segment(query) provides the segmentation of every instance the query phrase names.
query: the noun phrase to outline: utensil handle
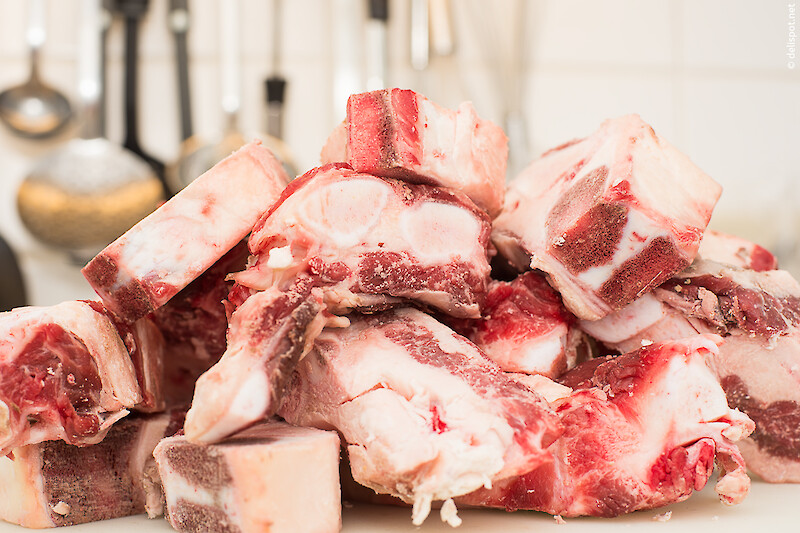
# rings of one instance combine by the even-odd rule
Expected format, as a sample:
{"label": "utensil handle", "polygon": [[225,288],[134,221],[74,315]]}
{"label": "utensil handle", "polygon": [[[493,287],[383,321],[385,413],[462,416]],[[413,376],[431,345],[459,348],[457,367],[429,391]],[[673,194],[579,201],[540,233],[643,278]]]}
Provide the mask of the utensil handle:
{"label": "utensil handle", "polygon": [[45,14],[45,0],[29,0],[28,25],[26,31],[26,40],[30,53],[31,78],[38,81],[39,75],[39,53],[46,39]]}
{"label": "utensil handle", "polygon": [[363,0],[334,0],[331,7],[332,13],[332,22],[331,26],[333,34],[332,47],[333,71],[333,102],[332,107],[335,111],[333,118],[337,123],[345,118],[346,103],[349,96],[353,94],[363,92],[363,66],[360,61],[363,44],[360,39],[362,26],[362,21],[353,14],[363,5]]}
{"label": "utensil handle", "polygon": [[429,0],[411,0],[410,25],[410,54],[412,67],[417,70],[423,70],[428,66],[429,58]]}
{"label": "utensil handle", "polygon": [[190,24],[187,0],[170,0],[169,24],[174,36],[176,60],[176,70],[179,96],[181,135],[184,141],[193,135],[193,126],[191,110],[191,102],[188,67],[188,49],[187,36]]}
{"label": "utensil handle", "polygon": [[80,134],[82,138],[87,139],[95,138],[100,136],[99,119],[100,73],[100,37],[101,31],[100,8],[100,0],[82,0],[81,7],[81,27],[78,39],[78,72],[79,78],[78,93],[82,108],[83,118]]}
{"label": "utensil handle", "polygon": [[369,0],[369,20],[366,28],[367,38],[366,48],[367,80],[367,90],[383,89],[386,85],[387,77],[386,71],[388,44],[387,40],[388,0]]}
{"label": "utensil handle", "polygon": [[138,140],[137,103],[138,67],[137,62],[138,34],[138,18],[125,15],[125,57],[124,62],[125,66],[124,81],[124,109],[125,131],[123,146],[136,153],[141,152]]}
{"label": "utensil handle", "polygon": [[101,0],[101,28],[100,47],[100,83],[98,103],[98,124],[99,136],[106,137],[106,114],[107,80],[107,42],[108,34],[113,18],[112,12],[114,0]]}
{"label": "utensil handle", "polygon": [[431,46],[434,52],[438,56],[447,56],[452,54],[455,48],[453,30],[451,22],[450,5],[449,0],[430,0],[430,32]]}
{"label": "utensil handle", "polygon": [[265,80],[265,88],[267,104],[267,134],[278,139],[283,139],[282,133],[283,111],[287,81],[282,76],[274,75]]}
{"label": "utensil handle", "polygon": [[29,13],[28,26],[26,32],[26,40],[29,47],[34,50],[39,50],[46,40],[45,15],[46,7],[45,0],[29,0]]}
{"label": "utensil handle", "polygon": [[220,0],[220,56],[221,74],[222,108],[228,121],[228,130],[235,130],[237,117],[240,107],[240,50],[238,29],[240,25],[239,20],[239,1]]}

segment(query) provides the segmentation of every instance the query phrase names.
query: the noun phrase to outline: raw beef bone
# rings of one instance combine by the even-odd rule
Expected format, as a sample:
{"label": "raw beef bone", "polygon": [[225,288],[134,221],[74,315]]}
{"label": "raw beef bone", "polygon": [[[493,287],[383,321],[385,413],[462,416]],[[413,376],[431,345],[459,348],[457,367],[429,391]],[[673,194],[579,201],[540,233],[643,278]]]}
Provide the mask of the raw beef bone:
{"label": "raw beef bone", "polygon": [[190,403],[197,378],[219,360],[226,348],[226,334],[228,323],[225,301],[234,282],[225,280],[228,274],[244,269],[248,253],[246,242],[242,241],[212,266],[151,315],[153,320],[164,337],[166,357],[164,363],[166,401],[171,405],[186,404]]}
{"label": "raw beef bone", "polygon": [[44,441],[60,439],[72,444],[94,444],[101,440],[113,423],[129,413],[126,409],[139,404],[142,398],[131,359],[112,321],[89,302],[73,301],[50,307],[27,307],[0,314],[0,458],[15,448]]}
{"label": "raw beef bone", "polygon": [[751,471],[770,482],[800,482],[800,354],[800,286],[788,272],[777,270],[760,272],[729,267],[711,261],[697,260],[692,266],[655,291],[655,295],[700,331],[718,331],[725,335],[725,343],[721,348],[721,357],[714,360],[712,367],[726,392],[730,406],[742,410],[756,422],[756,431],[749,437],[738,444]]}
{"label": "raw beef bone", "polygon": [[[689,337],[699,333],[697,328],[691,324],[683,314],[664,303],[651,292],[642,296],[627,306],[606,316],[598,321],[580,320],[577,325],[589,335],[613,351],[624,353],[637,350],[644,345]],[[704,333],[710,331],[702,327]]]}
{"label": "raw beef bone", "polygon": [[488,217],[461,193],[425,185],[416,185],[356,172],[344,164],[332,164],[317,168],[294,180],[269,212],[257,224],[249,240],[250,251],[259,258],[248,269],[233,276],[240,285],[256,290],[276,286],[282,289],[291,285],[298,276],[309,276],[325,290],[325,301],[332,313],[342,313],[353,309],[379,310],[410,300],[458,317],[478,317],[489,277],[490,223]]}
{"label": "raw beef bone", "polygon": [[[628,306],[596,322],[580,321],[580,327],[605,344],[623,351],[648,343],[667,341],[697,333],[713,332],[725,335],[719,357],[709,362],[726,393],[730,407],[742,410],[756,422],[756,429],[750,436],[737,442],[750,470],[769,482],[800,482],[800,335],[797,330],[800,319],[800,287],[787,272],[775,270],[758,272],[697,258],[691,267]],[[752,264],[752,254],[733,253],[715,246],[704,251],[706,255],[741,264]],[[739,239],[735,249],[754,250],[754,246]],[[775,261],[758,261],[763,265],[773,265]]]}
{"label": "raw beef bone", "polygon": [[212,444],[272,414],[276,411],[288,379],[298,362],[311,348],[313,341],[327,323],[347,320],[329,315],[326,311],[320,288],[312,288],[310,280],[303,279],[285,293],[271,287],[250,297],[232,314],[227,349],[218,363],[200,377],[196,384],[192,406],[187,415],[185,431],[188,440]]}
{"label": "raw beef bone", "polygon": [[768,250],[757,244],[735,236],[712,230],[706,230],[699,248],[697,256],[720,263],[747,269],[758,271],[774,270],[778,268],[777,258]]}
{"label": "raw beef bone", "polygon": [[455,111],[440,107],[415,91],[394,88],[353,95],[348,99],[346,121],[333,132],[322,152],[322,163],[347,162],[358,172],[457,189],[469,196],[477,205],[494,217],[499,213],[503,203],[508,146],[508,141],[502,129],[489,121],[478,118],[471,103],[465,102]]}
{"label": "raw beef bone", "polygon": [[269,150],[256,141],[245,146],[213,167],[103,250],[81,271],[107,307],[125,321],[132,322],[159,308],[238,243],[250,232],[254,224],[279,196],[288,181],[285,171]]}
{"label": "raw beef bone", "polygon": [[130,324],[122,321],[113,313],[104,307],[100,301],[84,301],[96,311],[106,315],[113,324],[129,355],[134,368],[141,395],[141,401],[132,407],[137,412],[162,412],[166,406],[164,375],[165,341],[163,336],[149,315]]}
{"label": "raw beef bone", "polygon": [[101,443],[81,448],[60,442],[47,442],[16,448],[10,456],[0,458],[0,519],[31,528],[40,528],[72,525],[144,513],[156,516],[163,513],[161,490],[148,479],[148,470],[154,466],[152,455],[154,448],[163,437],[170,436],[179,431],[182,421],[182,411],[174,411],[156,415],[132,415],[116,423]]}
{"label": "raw beef bone", "polygon": [[689,159],[659,137],[635,114],[607,121],[590,137],[566,144],[547,152],[512,181],[508,189],[503,211],[494,222],[493,238],[498,250],[520,269],[533,268],[545,271],[551,284],[562,294],[565,305],[580,318],[596,320],[626,305],[689,265],[693,259],[721,190],[720,186],[695,166]]}
{"label": "raw beef bone", "polygon": [[566,432],[548,449],[554,460],[522,476],[500,482],[459,499],[459,503],[505,508],[537,510],[564,516],[614,516],[642,509],[654,508],[685,499],[705,485],[712,473],[715,459],[722,472],[715,488],[722,501],[729,504],[741,502],[749,490],[749,481],[742,458],[733,442],[753,430],[753,423],[747,416],[728,407],[724,393],[703,360],[717,355],[717,336],[696,336],[689,339],[645,347],[636,352],[612,358],[598,358],[580,365],[563,377],[562,382],[574,390],[565,389],[560,399],[550,396],[553,407],[560,417]]}
{"label": "raw beef bone", "polygon": [[346,442],[354,480],[378,492],[394,495],[413,505],[413,522],[418,525],[424,521],[434,500],[444,500],[443,517],[452,524],[459,523],[451,499],[507,477],[527,472],[549,459],[545,449],[562,431],[556,417],[542,397],[506,375],[471,343],[425,313],[409,307],[372,315],[351,315],[352,326],[342,329],[326,329],[317,339],[313,350],[299,363],[278,413],[292,424],[338,430]]}
{"label": "raw beef bone", "polygon": [[339,454],[339,439],[335,432],[296,427],[280,422],[266,421],[235,435],[218,444],[208,445],[193,444],[181,436],[164,439],[154,452],[166,497],[168,521],[177,531],[195,533],[218,532],[259,533],[337,533],[341,528],[341,501],[338,470]]}
{"label": "raw beef bone", "polygon": [[[696,322],[692,325],[687,314],[665,303],[653,294],[649,292],[627,306],[610,314],[598,321],[581,320],[578,324],[581,329],[604,344],[622,353],[635,350],[645,342],[660,342],[682,338],[701,332],[712,331],[705,325]],[[734,236],[707,229],[700,245],[695,263],[706,267],[689,269],[690,275],[721,275],[722,265],[759,272],[777,269],[777,261],[774,255],[759,245]],[[685,310],[695,307],[703,310],[702,299],[691,297],[688,306],[679,299],[672,303],[680,303],[679,307]],[[669,281],[661,288],[678,286],[686,281],[677,280],[677,284]],[[669,292],[660,294],[670,300],[675,300]],[[752,276],[758,278],[762,276],[750,274],[736,275],[745,278]],[[716,307],[712,299],[706,298],[712,309]],[[788,280],[788,286],[794,286],[794,281]],[[776,275],[785,279],[785,274]],[[723,355],[726,350],[724,344],[722,349]]]}
{"label": "raw beef bone", "polygon": [[576,364],[579,360],[588,357],[589,350],[582,332],[574,326],[576,318],[566,310],[558,294],[538,272],[526,272],[511,282],[491,281],[482,319],[465,321],[463,334],[471,340],[505,371],[544,375],[554,379]]}

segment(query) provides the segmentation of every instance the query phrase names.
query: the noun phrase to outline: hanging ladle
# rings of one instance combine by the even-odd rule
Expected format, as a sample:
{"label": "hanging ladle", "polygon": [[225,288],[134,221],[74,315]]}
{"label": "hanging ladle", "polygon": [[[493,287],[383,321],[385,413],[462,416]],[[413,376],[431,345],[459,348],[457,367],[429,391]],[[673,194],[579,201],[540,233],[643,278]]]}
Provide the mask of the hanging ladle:
{"label": "hanging ladle", "polygon": [[39,73],[39,54],[46,37],[44,19],[45,9],[44,0],[31,0],[26,40],[30,50],[30,60],[31,68],[28,80],[23,84],[6,90],[0,93],[0,120],[8,126],[14,133],[27,138],[45,138],[57,134],[68,122],[72,114],[70,103],[63,94],[42,82]]}
{"label": "hanging ladle", "polygon": [[83,262],[155,209],[163,199],[162,188],[148,164],[135,154],[99,135],[98,109],[100,86],[100,0],[81,0],[83,27],[79,37],[79,82],[78,93],[81,99],[83,120],[80,137],[69,141],[36,163],[18,188],[17,205],[21,220],[32,235],[42,242],[65,250],[78,264]]}

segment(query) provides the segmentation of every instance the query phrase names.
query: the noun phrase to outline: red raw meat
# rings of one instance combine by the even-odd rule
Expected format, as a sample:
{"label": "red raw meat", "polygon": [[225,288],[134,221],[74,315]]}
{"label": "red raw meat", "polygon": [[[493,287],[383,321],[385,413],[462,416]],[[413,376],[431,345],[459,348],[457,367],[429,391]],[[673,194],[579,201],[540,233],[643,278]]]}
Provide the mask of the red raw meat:
{"label": "red raw meat", "polygon": [[716,489],[724,503],[738,503],[748,493],[749,481],[742,458],[733,442],[753,430],[752,420],[728,407],[724,393],[703,360],[717,355],[715,336],[695,338],[646,347],[632,353],[612,358],[600,358],[584,363],[565,375],[562,382],[575,390],[551,401],[566,431],[548,450],[553,456],[553,460],[524,475],[500,482],[459,499],[460,503],[504,508],[537,510],[563,516],[614,516],[642,509],[654,508],[685,499],[705,485],[712,473],[715,460],[722,470]]}
{"label": "red raw meat", "polygon": [[83,274],[108,308],[126,322],[133,322],[160,307],[231,249],[249,233],[255,223],[280,195],[288,180],[288,176],[269,150],[256,141],[247,145],[216,165],[107,247],[83,268]]}
{"label": "red raw meat", "polygon": [[769,482],[800,482],[800,357],[800,286],[786,271],[772,270],[760,272],[735,268],[708,261],[696,260],[692,267],[674,278],[655,291],[656,296],[699,331],[714,331],[722,333],[725,339],[720,358],[714,360],[712,367],[726,392],[730,406],[743,411],[756,422],[756,429],[750,437],[740,442],[739,446],[750,470]]}
{"label": "red raw meat", "polygon": [[[597,322],[580,321],[581,327],[591,335],[608,345],[623,351],[644,343],[668,341],[698,333],[719,333],[725,336],[719,357],[708,362],[727,394],[730,407],[739,409],[755,421],[756,429],[750,436],[737,443],[751,471],[770,482],[800,482],[800,341],[800,287],[787,272],[775,270],[757,272],[697,258],[691,267],[627,307]],[[733,262],[730,254],[714,255]]]}
{"label": "red raw meat", "polygon": [[490,222],[487,216],[462,194],[426,185],[413,185],[395,180],[357,173],[343,163],[317,168],[296,179],[254,229],[249,241],[250,252],[259,257],[253,266],[234,276],[239,285],[255,290],[276,286],[282,289],[292,284],[298,276],[309,276],[325,290],[325,301],[332,313],[343,313],[351,309],[378,310],[410,300],[458,317],[478,317],[489,277]]}
{"label": "red raw meat", "polygon": [[686,157],[660,138],[636,114],[604,122],[597,132],[585,139],[568,143],[546,153],[510,183],[502,213],[494,222],[493,238],[498,250],[520,269],[533,268],[545,271],[551,284],[560,292],[567,307],[580,318],[596,320],[630,303],[691,264],[722,188]]}
{"label": "red raw meat", "polygon": [[99,442],[114,422],[126,415],[127,409],[140,403],[142,398],[131,359],[111,320],[90,302],[72,301],[49,307],[27,307],[0,314],[0,458],[15,448],[44,441],[60,439],[72,444],[88,445]]}
{"label": "red raw meat", "polygon": [[166,351],[169,355],[164,361],[166,401],[170,405],[188,404],[191,400],[197,378],[219,360],[226,348],[226,333],[229,321],[224,303],[234,282],[225,280],[228,274],[244,269],[248,253],[246,242],[242,241],[201,275],[151,315],[153,320],[164,337]]}
{"label": "red raw meat", "polygon": [[[549,460],[545,449],[562,432],[559,423],[543,398],[508,376],[471,343],[426,314],[409,307],[367,316],[351,315],[351,327],[325,330],[317,339],[313,350],[299,363],[279,412],[289,423],[338,430],[346,442],[354,479],[380,493],[392,494],[414,505],[413,523],[420,524],[429,513],[432,500],[448,500],[504,478],[524,473]],[[452,513],[443,516],[451,521],[458,521]],[[443,508],[453,511],[451,502]]]}
{"label": "red raw meat", "polygon": [[149,476],[155,465],[152,457],[153,449],[163,437],[171,436],[181,428],[183,411],[173,411],[156,415],[132,415],[120,421],[111,428],[103,441],[92,446],[78,447],[59,442],[44,442],[14,449],[12,456],[0,458],[0,519],[30,528],[45,528],[72,525],[144,513],[146,511],[153,517],[163,513],[161,490]]}
{"label": "red raw meat", "polygon": [[526,272],[511,282],[492,281],[483,311],[484,317],[473,321],[466,335],[505,371],[544,375],[555,379],[578,362],[578,351],[584,340],[583,334],[573,326],[575,319],[565,308],[558,293],[550,287],[540,273]]}
{"label": "red raw meat", "polygon": [[455,112],[441,107],[413,91],[394,88],[353,95],[348,99],[346,122],[334,131],[322,152],[322,163],[346,162],[359,172],[461,190],[490,215],[496,216],[502,207],[504,194],[508,141],[502,129],[489,121],[479,119],[470,103],[465,101]]}

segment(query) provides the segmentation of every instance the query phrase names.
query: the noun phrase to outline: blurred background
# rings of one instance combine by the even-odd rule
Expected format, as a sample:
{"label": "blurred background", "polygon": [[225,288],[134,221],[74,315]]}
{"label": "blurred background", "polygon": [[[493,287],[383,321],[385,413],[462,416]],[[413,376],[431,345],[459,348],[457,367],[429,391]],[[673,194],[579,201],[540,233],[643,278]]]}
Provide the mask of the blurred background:
{"label": "blurred background", "polygon": [[[0,92],[21,86],[25,91],[39,90],[45,84],[66,98],[70,121],[46,137],[26,137],[6,124],[0,128],[0,232],[20,263],[28,304],[43,305],[94,295],[79,273],[82,256],[45,242],[70,225],[57,217],[79,217],[52,206],[76,208],[77,200],[63,200],[42,174],[59,165],[58,179],[85,195],[106,186],[102,182],[112,170],[128,172],[117,185],[131,185],[125,181],[142,168],[105,162],[112,169],[88,177],[52,154],[60,154],[73,138],[105,136],[118,149],[122,144],[156,165],[143,168],[157,171],[162,163],[177,184],[180,168],[200,169],[203,164],[176,166],[200,145],[224,146],[226,141],[265,137],[301,173],[319,163],[319,151],[333,127],[344,118],[346,96],[382,85],[414,88],[443,106],[456,107],[463,100],[472,100],[480,116],[502,124],[511,139],[509,178],[543,150],[592,132],[606,117],[637,113],[725,188],[711,226],[756,241],[778,254],[783,267],[800,274],[800,253],[795,245],[800,230],[800,67],[796,66],[794,21],[797,19],[793,1],[765,0],[108,0],[94,19],[84,0],[41,1],[0,0]],[[90,83],[99,63],[86,60],[86,51],[105,45],[104,91],[98,96]],[[31,46],[38,47],[39,89],[26,83],[31,74]],[[108,205],[120,206],[134,189],[118,189]],[[142,207],[157,189],[138,181]],[[86,19],[99,24],[96,41],[85,38]],[[17,205],[18,190],[27,218],[24,225]],[[104,218],[92,219],[90,229],[105,228]],[[271,77],[271,104],[266,101],[265,80]],[[180,96],[182,67],[189,79]],[[0,106],[15,104],[0,93]],[[38,11],[42,23],[30,32]],[[186,60],[179,53],[186,36]],[[48,208],[59,214],[38,216]]]}

